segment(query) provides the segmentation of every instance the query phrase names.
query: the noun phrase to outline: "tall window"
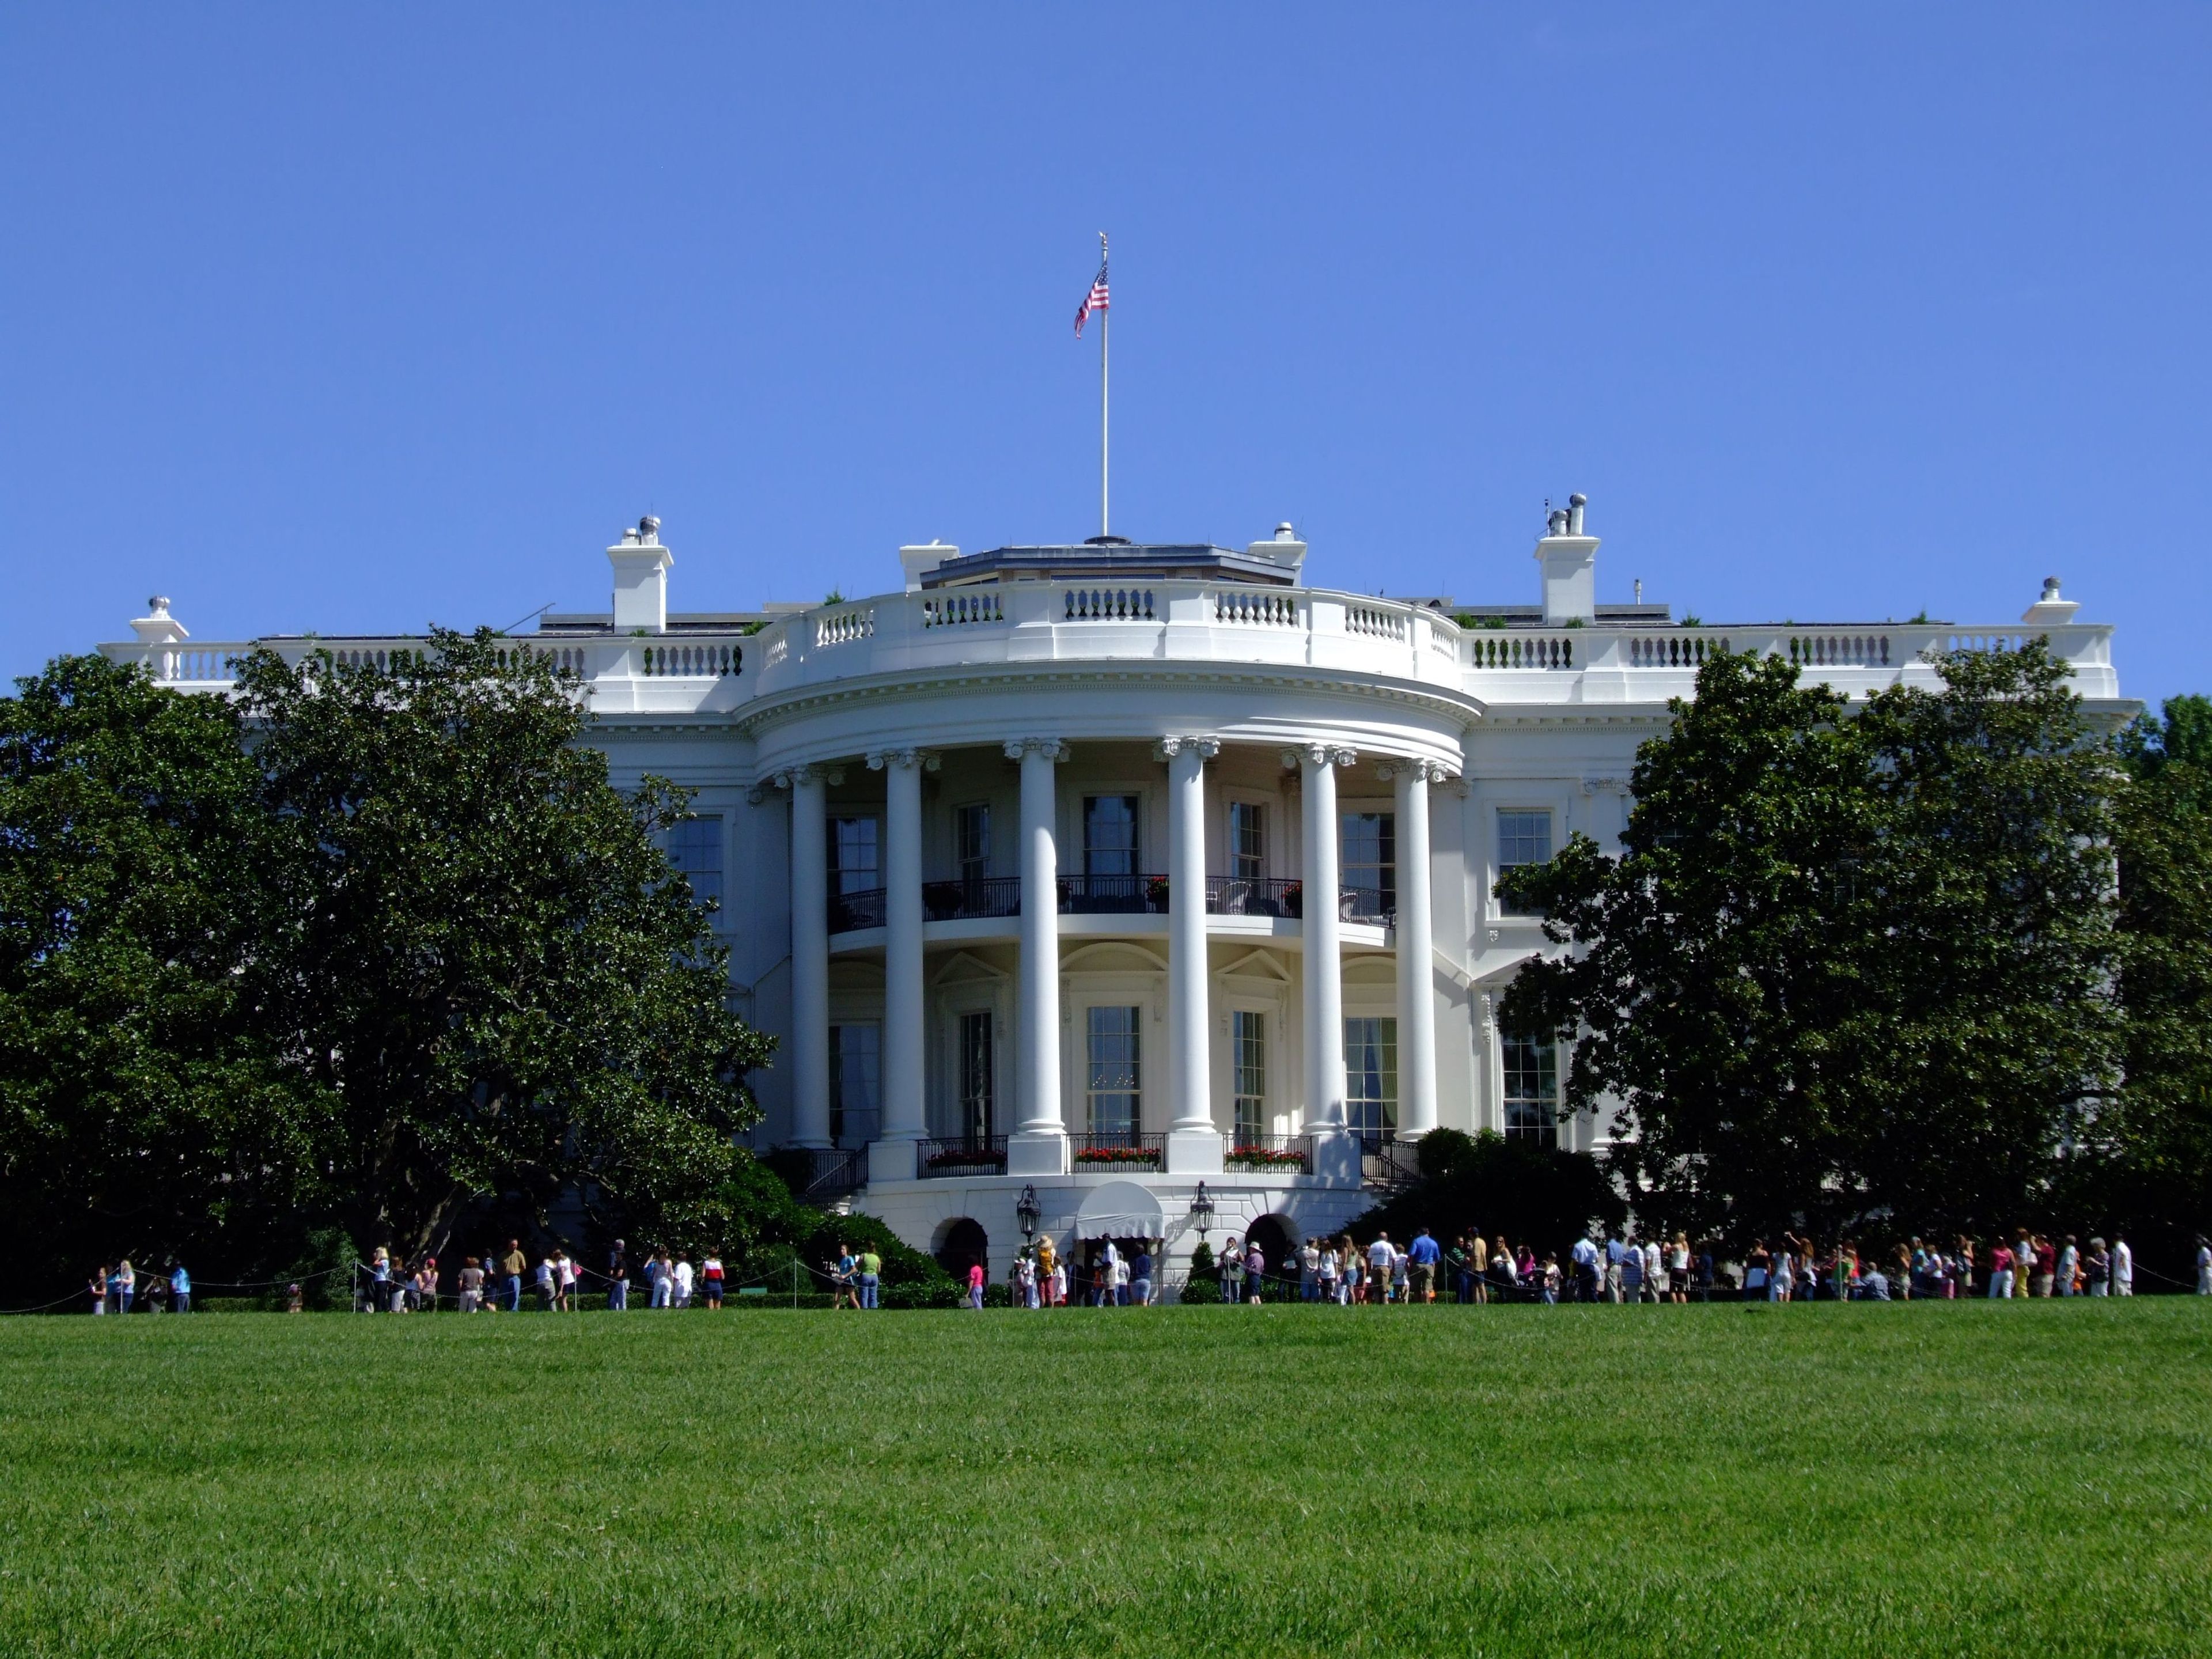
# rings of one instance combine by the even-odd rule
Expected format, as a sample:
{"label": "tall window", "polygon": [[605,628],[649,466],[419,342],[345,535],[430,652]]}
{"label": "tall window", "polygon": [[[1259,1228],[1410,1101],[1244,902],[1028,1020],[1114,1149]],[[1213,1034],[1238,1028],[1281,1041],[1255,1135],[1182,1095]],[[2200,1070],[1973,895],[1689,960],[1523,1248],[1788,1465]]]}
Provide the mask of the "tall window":
{"label": "tall window", "polygon": [[1234,1140],[1237,1145],[1255,1145],[1266,1131],[1266,1047],[1265,1015],[1260,1012],[1237,1010],[1232,1012],[1235,1123]]}
{"label": "tall window", "polygon": [[1237,880],[1253,881],[1262,879],[1265,872],[1265,830],[1264,806],[1256,803],[1231,802],[1229,808],[1230,875]]}
{"label": "tall window", "polygon": [[1344,1021],[1347,1094],[1347,1126],[1370,1146],[1379,1146],[1385,1132],[1395,1130],[1397,1094],[1396,1023],[1395,1018],[1349,1018]]}
{"label": "tall window", "polygon": [[1558,1090],[1556,1048],[1553,1043],[1508,1038],[1503,1043],[1504,1133],[1507,1136],[1550,1139],[1556,1137]]}
{"label": "tall window", "polygon": [[830,1031],[830,1139],[840,1147],[857,1146],[874,1139],[878,1127],[880,1093],[880,1026],[874,1023],[832,1025]]}
{"label": "tall window", "polygon": [[1126,795],[1086,797],[1085,802],[1084,837],[1085,873],[1088,876],[1133,876],[1138,873],[1137,797]]}
{"label": "tall window", "polygon": [[1340,822],[1341,873],[1343,886],[1353,891],[1351,915],[1362,920],[1378,920],[1395,912],[1395,814],[1390,812],[1345,812]]}
{"label": "tall window", "polygon": [[959,1020],[959,1075],[961,1135],[971,1144],[988,1139],[994,1133],[994,1091],[993,1015],[988,1010],[961,1014]]}
{"label": "tall window", "polygon": [[976,883],[990,875],[990,832],[988,804],[978,803],[958,806],[956,815],[956,851],[959,878],[964,883]]}
{"label": "tall window", "polygon": [[1086,1011],[1087,1127],[1091,1134],[1127,1140],[1135,1136],[1139,1119],[1140,1085],[1139,1061],[1139,1007],[1095,1005]]}
{"label": "tall window", "polygon": [[878,819],[872,817],[832,817],[828,821],[829,859],[831,892],[841,896],[875,890],[882,887]]}
{"label": "tall window", "polygon": [[[1552,819],[1550,811],[1502,810],[1498,812],[1498,872],[1501,879],[1507,871],[1525,865],[1547,863],[1552,856]],[[1520,908],[1500,900],[1501,909],[1508,914],[1525,914]]]}
{"label": "tall window", "polygon": [[718,814],[692,817],[672,827],[667,833],[666,852],[671,865],[685,876],[696,899],[720,904],[724,897],[723,820]]}

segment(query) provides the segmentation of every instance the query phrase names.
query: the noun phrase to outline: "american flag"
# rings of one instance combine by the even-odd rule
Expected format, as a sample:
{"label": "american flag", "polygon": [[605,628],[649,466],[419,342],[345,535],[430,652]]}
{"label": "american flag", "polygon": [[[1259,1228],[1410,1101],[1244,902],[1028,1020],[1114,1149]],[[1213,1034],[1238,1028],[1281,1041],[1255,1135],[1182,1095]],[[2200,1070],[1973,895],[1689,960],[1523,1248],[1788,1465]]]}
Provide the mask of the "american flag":
{"label": "american flag", "polygon": [[1079,307],[1074,324],[1075,333],[1079,338],[1090,315],[1094,312],[1103,313],[1109,309],[1107,264],[1103,261],[1085,301]]}

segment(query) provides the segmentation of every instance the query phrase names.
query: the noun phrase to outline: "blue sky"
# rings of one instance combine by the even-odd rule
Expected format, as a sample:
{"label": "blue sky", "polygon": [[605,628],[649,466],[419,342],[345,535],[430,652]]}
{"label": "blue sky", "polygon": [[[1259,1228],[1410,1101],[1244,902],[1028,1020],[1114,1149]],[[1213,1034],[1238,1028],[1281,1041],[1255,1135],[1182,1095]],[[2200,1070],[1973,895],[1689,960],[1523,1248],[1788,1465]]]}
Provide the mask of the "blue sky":
{"label": "blue sky", "polygon": [[0,14],[0,673],[113,637],[156,590],[201,639],[510,623],[538,605],[605,606],[607,542],[648,507],[663,518],[679,610],[894,586],[899,543],[1073,539],[1096,531],[1096,352],[1070,331],[1103,228],[1115,236],[1115,530],[1240,544],[1293,519],[1321,584],[1530,600],[1544,498],[1589,494],[1602,600],[1645,593],[1711,619],[2014,618],[2052,573],[2091,618],[2117,622],[2124,688],[2139,697],[2209,690],[2207,405],[2212,382],[2212,9],[2201,7],[1146,7],[1086,8],[11,8]]}

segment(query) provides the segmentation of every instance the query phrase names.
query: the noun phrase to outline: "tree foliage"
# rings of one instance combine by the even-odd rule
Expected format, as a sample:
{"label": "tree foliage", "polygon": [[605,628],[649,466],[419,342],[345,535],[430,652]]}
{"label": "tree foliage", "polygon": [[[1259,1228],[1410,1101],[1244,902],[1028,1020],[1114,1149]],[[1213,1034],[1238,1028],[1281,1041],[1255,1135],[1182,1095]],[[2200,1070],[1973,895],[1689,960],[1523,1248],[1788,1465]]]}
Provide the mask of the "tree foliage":
{"label": "tree foliage", "polygon": [[1370,1243],[1378,1231],[1387,1231],[1402,1245],[1424,1227],[1444,1241],[1478,1231],[1487,1240],[1501,1236],[1538,1250],[1565,1253],[1595,1224],[1618,1227],[1627,1208],[1598,1161],[1593,1156],[1523,1138],[1508,1139],[1489,1131],[1474,1135],[1438,1127],[1423,1137],[1419,1146],[1420,1181],[1363,1214],[1349,1227],[1358,1242]]}
{"label": "tree foliage", "polygon": [[1620,858],[1577,836],[1550,864],[1510,872],[1499,890],[1546,915],[1546,936],[1571,952],[1523,966],[1500,1010],[1507,1030],[1575,1042],[1567,1091],[1575,1110],[1611,1110],[1621,1135],[1612,1160],[1639,1210],[1662,1224],[1739,1235],[1791,1225],[1831,1227],[1887,1211],[1918,1227],[2008,1225],[2041,1213],[2094,1151],[2119,1062],[2118,951],[2111,895],[2111,752],[2091,734],[2062,664],[2039,644],[2021,651],[1940,657],[1941,689],[1890,688],[1856,708],[1778,659],[1727,655],[1701,668],[1695,700],[1674,702],[1673,728],[1640,750]]}

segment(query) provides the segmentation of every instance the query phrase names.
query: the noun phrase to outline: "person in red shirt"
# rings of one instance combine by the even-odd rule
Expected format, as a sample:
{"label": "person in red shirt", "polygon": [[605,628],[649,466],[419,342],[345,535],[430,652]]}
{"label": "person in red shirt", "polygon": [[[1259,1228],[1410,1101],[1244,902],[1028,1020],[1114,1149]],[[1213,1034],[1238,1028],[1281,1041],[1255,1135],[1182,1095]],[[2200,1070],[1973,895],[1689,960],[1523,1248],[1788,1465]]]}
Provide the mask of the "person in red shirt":
{"label": "person in red shirt", "polygon": [[970,1305],[976,1310],[981,1310],[984,1304],[986,1278],[985,1269],[981,1261],[971,1264],[969,1275],[969,1296]]}

